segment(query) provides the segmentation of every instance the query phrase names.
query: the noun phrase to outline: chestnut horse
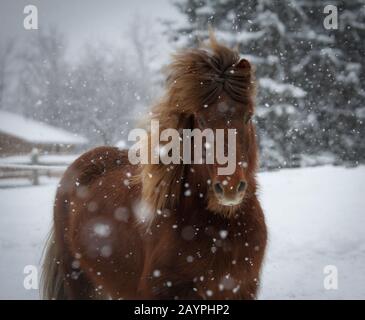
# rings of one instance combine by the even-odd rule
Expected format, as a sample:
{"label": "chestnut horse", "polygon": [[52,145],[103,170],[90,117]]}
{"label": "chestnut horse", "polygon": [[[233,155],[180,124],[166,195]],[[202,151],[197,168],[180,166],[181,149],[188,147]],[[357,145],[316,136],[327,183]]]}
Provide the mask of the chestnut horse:
{"label": "chestnut horse", "polygon": [[236,169],[230,176],[217,175],[219,164],[144,164],[132,165],[128,159],[128,151],[110,147],[99,147],[83,154],[67,169],[58,187],[54,208],[54,227],[47,245],[42,278],[44,299],[255,299],[257,294],[260,273],[266,245],[267,233],[263,213],[256,194],[257,149],[254,125],[250,120],[254,112],[255,84],[252,68],[248,61],[240,58],[238,53],[218,43],[212,36],[209,45],[195,49],[184,50],[174,56],[168,71],[166,94],[152,110],[152,119],[159,120],[161,129],[169,128],[178,129],[236,129]]}

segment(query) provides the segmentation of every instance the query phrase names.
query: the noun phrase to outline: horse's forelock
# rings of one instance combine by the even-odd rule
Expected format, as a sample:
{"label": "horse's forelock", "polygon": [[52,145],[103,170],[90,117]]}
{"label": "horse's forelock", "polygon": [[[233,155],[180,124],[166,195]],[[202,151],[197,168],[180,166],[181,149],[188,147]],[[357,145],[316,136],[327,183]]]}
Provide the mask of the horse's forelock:
{"label": "horse's forelock", "polygon": [[168,75],[167,90],[174,101],[174,105],[183,106],[185,111],[197,112],[205,104],[211,104],[217,101],[219,96],[225,94],[232,99],[239,102],[246,103],[251,99],[254,94],[254,81],[251,67],[242,67],[240,64],[240,57],[237,51],[231,49],[218,43],[212,39],[209,47],[203,47],[195,49],[184,50],[178,53],[173,56],[173,61],[167,69]]}

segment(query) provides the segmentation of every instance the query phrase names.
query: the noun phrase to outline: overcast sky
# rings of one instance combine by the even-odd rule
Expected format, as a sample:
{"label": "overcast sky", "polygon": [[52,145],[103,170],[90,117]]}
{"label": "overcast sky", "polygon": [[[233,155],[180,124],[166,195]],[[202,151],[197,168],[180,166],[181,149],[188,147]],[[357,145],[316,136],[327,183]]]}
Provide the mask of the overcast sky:
{"label": "overcast sky", "polygon": [[32,32],[38,32],[33,30],[29,31],[24,30],[23,21],[25,16],[23,12],[24,7],[29,4],[36,5],[38,9],[39,21],[39,28],[45,28],[50,25],[56,26],[59,30],[67,36],[72,50],[77,50],[84,41],[97,39],[104,40],[119,41],[122,36],[125,32],[131,20],[137,14],[143,17],[151,23],[157,26],[157,18],[182,19],[175,7],[171,4],[171,0],[0,0],[0,42],[11,36],[17,36],[20,38]]}

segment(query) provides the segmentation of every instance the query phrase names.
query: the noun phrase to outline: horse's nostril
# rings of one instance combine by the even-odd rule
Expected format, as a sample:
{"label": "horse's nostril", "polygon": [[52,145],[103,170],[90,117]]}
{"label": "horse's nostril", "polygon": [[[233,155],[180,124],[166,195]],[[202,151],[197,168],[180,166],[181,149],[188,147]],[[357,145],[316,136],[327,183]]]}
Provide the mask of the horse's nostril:
{"label": "horse's nostril", "polygon": [[246,182],[244,181],[240,181],[239,185],[238,183],[237,191],[239,192],[243,192],[245,190],[246,186]]}
{"label": "horse's nostril", "polygon": [[224,191],[222,186],[220,182],[218,182],[214,184],[214,191],[218,194],[223,194]]}

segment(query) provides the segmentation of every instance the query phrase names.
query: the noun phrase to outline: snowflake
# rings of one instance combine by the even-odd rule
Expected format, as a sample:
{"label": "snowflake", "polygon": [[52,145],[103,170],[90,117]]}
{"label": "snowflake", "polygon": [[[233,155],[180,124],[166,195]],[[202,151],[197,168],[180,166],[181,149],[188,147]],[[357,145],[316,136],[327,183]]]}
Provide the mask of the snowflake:
{"label": "snowflake", "polygon": [[190,189],[189,189],[185,191],[184,194],[186,197],[192,196],[190,195],[192,194]]}
{"label": "snowflake", "polygon": [[190,255],[189,256],[188,255],[186,259],[188,263],[192,263],[194,261],[194,257]]}
{"label": "snowflake", "polygon": [[222,230],[218,232],[220,233],[219,234],[222,239],[225,239],[227,237],[228,233],[228,231],[226,230]]}
{"label": "snowflake", "polygon": [[103,246],[100,251],[101,256],[105,258],[107,258],[111,256],[112,252],[112,248],[108,245],[104,246]]}
{"label": "snowflake", "polygon": [[107,224],[101,223],[97,223],[96,225],[95,223],[93,230],[96,235],[103,238],[110,236],[111,232],[111,229],[109,225]]}
{"label": "snowflake", "polygon": [[161,274],[160,270],[157,269],[153,271],[153,276],[157,278],[158,276],[159,278]]}

